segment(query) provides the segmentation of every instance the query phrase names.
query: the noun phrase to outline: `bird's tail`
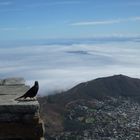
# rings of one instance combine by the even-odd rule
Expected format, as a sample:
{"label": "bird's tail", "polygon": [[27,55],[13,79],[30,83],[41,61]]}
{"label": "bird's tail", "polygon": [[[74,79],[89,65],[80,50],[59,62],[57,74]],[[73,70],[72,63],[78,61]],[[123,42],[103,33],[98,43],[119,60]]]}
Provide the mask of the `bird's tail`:
{"label": "bird's tail", "polygon": [[17,100],[24,97],[25,96],[21,96],[15,99],[16,100]]}

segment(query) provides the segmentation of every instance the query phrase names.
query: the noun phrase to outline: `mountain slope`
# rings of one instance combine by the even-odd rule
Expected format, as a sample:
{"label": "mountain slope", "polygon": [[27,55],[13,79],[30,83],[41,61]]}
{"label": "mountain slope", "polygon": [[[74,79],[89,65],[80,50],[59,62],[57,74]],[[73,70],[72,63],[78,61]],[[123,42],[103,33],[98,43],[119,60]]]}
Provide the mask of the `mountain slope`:
{"label": "mountain slope", "polygon": [[116,75],[114,76],[102,78],[99,78],[88,82],[82,83],[78,85],[72,89],[68,91],[68,93],[75,94],[75,93],[79,93],[79,95],[87,94],[86,95],[86,96],[95,97],[95,98],[99,96],[99,97],[106,96],[139,96],[140,94],[140,79],[131,78],[123,75]]}
{"label": "mountain slope", "polygon": [[[140,105],[136,102],[134,100],[140,101],[140,79],[133,78],[123,75],[116,75],[108,77],[100,78],[90,81],[83,83],[77,85],[71,89],[65,92],[53,95],[50,95],[46,97],[42,97],[38,98],[41,106],[41,111],[42,117],[45,123],[46,133],[47,140],[57,140],[55,139],[61,140],[65,139],[72,140],[70,139],[77,140],[82,140],[87,138],[83,135],[90,135],[87,139],[99,139],[104,140],[104,137],[109,139],[109,137],[116,139],[119,136],[123,138],[119,140],[128,139],[138,139],[136,133],[139,137],[139,130],[138,125],[140,121],[139,114],[140,116]],[[131,136],[126,136],[127,133],[131,133]],[[114,131],[111,130],[114,129]]]}
{"label": "mountain slope", "polygon": [[140,79],[132,78],[122,75],[116,75],[108,77],[100,78],[90,81],[83,83],[81,83],[69,90],[63,93],[49,96],[49,99],[53,101],[51,102],[54,102],[62,104],[66,104],[71,101],[79,99],[89,99],[93,98],[98,99],[103,99],[109,96],[113,97],[120,96],[130,97],[135,98],[139,98],[140,96]]}

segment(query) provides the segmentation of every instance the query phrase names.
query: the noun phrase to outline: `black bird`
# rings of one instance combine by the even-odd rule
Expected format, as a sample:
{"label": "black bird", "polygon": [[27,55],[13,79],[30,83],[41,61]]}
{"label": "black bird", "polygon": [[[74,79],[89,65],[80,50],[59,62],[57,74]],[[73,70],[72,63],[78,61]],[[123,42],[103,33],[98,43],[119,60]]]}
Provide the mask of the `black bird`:
{"label": "black bird", "polygon": [[29,97],[32,98],[36,96],[38,91],[39,87],[38,81],[35,81],[34,86],[29,89],[25,94],[15,99],[16,100],[17,100],[21,98],[27,99],[25,98]]}

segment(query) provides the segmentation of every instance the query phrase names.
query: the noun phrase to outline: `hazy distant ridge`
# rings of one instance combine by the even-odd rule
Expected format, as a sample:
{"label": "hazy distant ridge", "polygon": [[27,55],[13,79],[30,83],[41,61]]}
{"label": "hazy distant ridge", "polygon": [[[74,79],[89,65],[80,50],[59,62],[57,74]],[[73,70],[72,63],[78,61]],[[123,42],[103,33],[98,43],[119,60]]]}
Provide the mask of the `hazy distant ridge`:
{"label": "hazy distant ridge", "polygon": [[53,97],[56,102],[60,102],[65,103],[69,102],[70,100],[85,99],[91,98],[100,99],[110,96],[117,97],[115,96],[120,96],[136,98],[140,98],[140,79],[133,78],[123,75],[115,75],[108,77],[100,78],[90,81],[82,83],[81,83],[77,85],[71,89],[61,94],[49,96],[51,99],[51,96],[53,101]]}

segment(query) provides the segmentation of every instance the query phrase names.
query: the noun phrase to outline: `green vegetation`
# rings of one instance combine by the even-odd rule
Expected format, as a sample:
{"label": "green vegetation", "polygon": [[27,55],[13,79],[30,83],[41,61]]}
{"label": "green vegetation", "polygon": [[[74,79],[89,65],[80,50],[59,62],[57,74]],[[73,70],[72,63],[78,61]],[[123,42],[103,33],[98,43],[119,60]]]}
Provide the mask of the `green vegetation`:
{"label": "green vegetation", "polygon": [[85,119],[85,123],[89,124],[93,124],[95,122],[95,118],[91,117]]}

